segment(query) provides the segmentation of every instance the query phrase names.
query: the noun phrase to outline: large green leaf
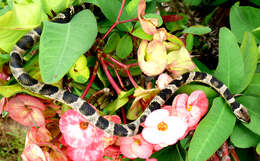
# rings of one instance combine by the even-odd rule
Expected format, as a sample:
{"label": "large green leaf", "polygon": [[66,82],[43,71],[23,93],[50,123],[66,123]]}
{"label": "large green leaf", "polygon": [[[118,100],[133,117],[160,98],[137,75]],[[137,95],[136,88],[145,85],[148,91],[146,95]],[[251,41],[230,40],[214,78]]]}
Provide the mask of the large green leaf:
{"label": "large green leaf", "polygon": [[[235,34],[239,41],[240,42],[242,41],[243,37],[243,33],[246,31],[251,32],[256,28],[260,26],[260,9],[254,8],[255,7],[243,6],[238,6],[238,4],[236,4],[232,6],[230,14],[230,23],[232,32]],[[257,43],[260,43],[260,39],[256,39]]]}
{"label": "large green leaf", "polygon": [[[106,17],[108,19],[113,23],[115,22],[117,18],[121,7],[121,3],[117,0],[98,0],[98,4],[102,11]],[[130,22],[126,23],[125,23],[117,25],[118,28],[123,31],[127,31],[127,32],[131,31],[132,27],[132,23]],[[130,19],[130,18],[127,13],[125,9],[126,8],[124,8],[120,17],[120,20],[125,20]]]}
{"label": "large green leaf", "polygon": [[208,159],[223,143],[230,135],[232,133],[235,123],[236,119],[226,103],[225,103],[223,99],[218,97],[218,98],[214,99],[213,104],[209,112],[206,116],[200,123],[197,128],[191,141],[189,149],[188,154],[189,161],[204,161]]}
{"label": "large green leaf", "polygon": [[81,55],[85,52],[91,47],[95,40],[97,35],[97,27],[96,20],[92,12],[88,10],[84,10],[77,14],[69,23],[65,24],[61,24],[50,22],[44,22],[43,30],[40,42],[40,54],[39,59],[41,72],[43,81],[47,83],[54,83],[61,79]]}
{"label": "large green leaf", "polygon": [[251,119],[250,123],[243,123],[244,127],[245,126],[252,131],[257,134],[260,135],[260,128],[259,124],[260,120],[260,107],[259,109],[260,101],[260,97],[246,96],[242,96],[236,99],[247,108],[249,112],[250,118]]}
{"label": "large green leaf", "polygon": [[242,91],[248,86],[252,79],[255,73],[257,65],[258,57],[258,50],[257,45],[255,41],[254,37],[251,33],[247,32],[245,32],[244,36],[240,50],[244,61],[244,72],[245,72],[244,76],[240,85],[240,90],[238,91]]}
{"label": "large green leaf", "polygon": [[248,148],[254,146],[258,145],[257,144],[260,140],[260,136],[252,132],[244,126],[240,124],[236,125],[232,134],[230,138],[231,142],[237,147],[242,148]]}
{"label": "large green leaf", "polygon": [[218,65],[216,71],[214,75],[230,88],[231,92],[233,93],[237,93],[241,92],[241,81],[243,80],[244,72],[244,65],[243,58],[236,40],[235,36],[231,33],[229,29],[225,28],[221,28],[220,30],[219,39],[219,60]]}
{"label": "large green leaf", "polygon": [[256,96],[260,97],[260,73],[256,73],[253,78],[251,82],[245,91],[244,94],[252,96]]}
{"label": "large green leaf", "polygon": [[7,54],[1,54],[0,52],[0,67],[5,63],[9,61],[10,56]]}
{"label": "large green leaf", "polygon": [[4,50],[6,52],[10,52],[12,49],[15,43],[25,34],[34,28],[40,25],[42,20],[46,20],[47,16],[42,12],[41,8],[41,4],[39,1],[35,1],[31,3],[22,3],[24,4],[14,3],[13,5],[13,9],[5,13],[4,15],[0,16],[0,49]]}

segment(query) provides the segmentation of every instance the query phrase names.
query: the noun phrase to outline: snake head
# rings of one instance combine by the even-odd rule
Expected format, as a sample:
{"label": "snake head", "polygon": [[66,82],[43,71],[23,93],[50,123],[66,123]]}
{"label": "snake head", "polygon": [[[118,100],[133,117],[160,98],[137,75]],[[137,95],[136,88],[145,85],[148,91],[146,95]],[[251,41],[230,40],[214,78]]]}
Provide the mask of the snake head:
{"label": "snake head", "polygon": [[250,121],[250,117],[248,113],[248,111],[241,103],[239,107],[240,108],[235,109],[234,114],[235,112],[236,117],[243,122],[249,123]]}

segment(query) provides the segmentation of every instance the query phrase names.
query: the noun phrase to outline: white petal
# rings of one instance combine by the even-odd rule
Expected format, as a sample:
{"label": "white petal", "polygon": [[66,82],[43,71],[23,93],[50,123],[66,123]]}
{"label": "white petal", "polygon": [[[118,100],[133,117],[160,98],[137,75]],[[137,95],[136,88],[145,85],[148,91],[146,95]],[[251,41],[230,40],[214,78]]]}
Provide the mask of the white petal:
{"label": "white petal", "polygon": [[169,112],[167,110],[163,109],[159,109],[154,111],[146,118],[145,125],[147,127],[157,127],[157,124],[164,120],[165,118],[169,116]]}

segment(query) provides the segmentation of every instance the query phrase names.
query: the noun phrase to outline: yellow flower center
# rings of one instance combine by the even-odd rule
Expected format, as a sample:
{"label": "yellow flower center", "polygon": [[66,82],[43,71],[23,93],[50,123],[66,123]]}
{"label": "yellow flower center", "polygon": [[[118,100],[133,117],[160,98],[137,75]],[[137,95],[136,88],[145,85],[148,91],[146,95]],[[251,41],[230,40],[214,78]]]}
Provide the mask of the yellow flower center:
{"label": "yellow flower center", "polygon": [[157,126],[158,130],[161,131],[166,131],[168,128],[168,124],[164,122],[160,122]]}
{"label": "yellow flower center", "polygon": [[188,105],[187,109],[186,107],[187,111],[190,111],[192,107],[192,105]]}
{"label": "yellow flower center", "polygon": [[83,131],[84,130],[88,128],[88,122],[80,122],[80,127]]}
{"label": "yellow flower center", "polygon": [[136,144],[141,145],[141,143],[142,143],[140,139],[137,139],[135,140]]}

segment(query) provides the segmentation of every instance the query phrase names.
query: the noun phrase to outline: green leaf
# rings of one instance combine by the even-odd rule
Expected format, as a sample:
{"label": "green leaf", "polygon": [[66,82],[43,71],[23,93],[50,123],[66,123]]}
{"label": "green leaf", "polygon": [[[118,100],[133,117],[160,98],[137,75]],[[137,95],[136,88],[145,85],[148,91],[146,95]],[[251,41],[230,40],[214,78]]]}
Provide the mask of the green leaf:
{"label": "green leaf", "polygon": [[109,37],[107,42],[104,48],[104,53],[109,53],[115,50],[117,45],[120,40],[120,36],[117,32],[113,32]]}
{"label": "green leaf", "polygon": [[153,36],[146,33],[145,33],[141,27],[137,27],[131,34],[136,37],[138,37],[138,38],[147,40],[151,41],[153,37]]}
{"label": "green leaf", "polygon": [[202,1],[203,0],[184,0],[185,4],[187,5],[194,6],[198,6]]}
{"label": "green leaf", "polygon": [[260,27],[257,28],[252,31],[252,32],[256,39],[259,40],[260,40]]}
{"label": "green leaf", "polygon": [[260,135],[260,128],[259,124],[260,120],[260,107],[259,109],[260,101],[260,97],[246,96],[242,96],[236,99],[247,108],[249,112],[250,120],[251,120],[250,123],[243,123],[244,127],[245,126],[252,131],[257,134]]}
{"label": "green leaf", "polygon": [[177,146],[169,146],[165,148],[164,148],[161,150],[152,154],[153,155],[149,158],[157,158],[158,161],[181,161],[180,155],[176,147]]}
{"label": "green leaf", "polygon": [[109,85],[110,84],[108,79],[106,75],[101,67],[98,67],[98,69],[97,73],[98,77],[101,81],[103,83],[104,87],[108,87]]}
{"label": "green leaf", "polygon": [[37,94],[32,93],[31,91],[27,90],[18,84],[18,83],[16,84],[5,86],[0,86],[0,94],[1,96],[9,98],[10,97],[15,95],[16,94],[21,93],[25,93],[38,97],[43,98],[45,98]]}
{"label": "green leaf", "polygon": [[241,124],[237,124],[239,125],[236,125],[230,138],[231,142],[237,147],[242,148],[247,148],[252,147],[257,145],[257,144],[260,140],[260,136],[258,135],[257,135],[249,130],[244,126]]}
{"label": "green leaf", "polygon": [[[260,26],[260,9],[254,8],[255,7],[243,6],[238,6],[238,4],[236,4],[232,6],[230,14],[230,24],[232,32],[235,34],[239,41],[240,42],[242,41],[243,37],[243,33],[246,31],[251,32],[256,28]],[[260,39],[256,39],[256,43],[260,43]]]}
{"label": "green leaf", "polygon": [[207,98],[215,98],[215,97],[220,95],[213,89],[204,85],[196,84],[190,84],[183,86],[178,89],[176,93],[176,94],[187,93],[188,95],[192,93],[193,91],[198,90],[202,90],[207,96]]}
{"label": "green leaf", "polygon": [[260,142],[259,142],[256,147],[256,151],[259,156],[260,154]]}
{"label": "green leaf", "polygon": [[191,51],[193,47],[194,36],[192,34],[188,34],[186,40],[186,47],[189,52],[191,52]]}
{"label": "green leaf", "polygon": [[137,11],[138,5],[140,0],[132,0],[125,6],[127,7],[125,7],[127,12],[129,16],[129,18],[136,18],[137,16]]}
{"label": "green leaf", "polygon": [[231,111],[228,106],[224,101],[223,99],[218,97],[218,98],[214,99],[213,104],[209,112],[206,116],[199,124],[197,128],[191,141],[189,149],[188,154],[189,161],[204,161],[208,159],[224,142],[230,135],[232,133],[235,123],[236,119],[234,115]]}
{"label": "green leaf", "polygon": [[47,20],[47,16],[42,12],[41,7],[41,3],[38,1],[36,1],[32,3],[20,4],[18,3],[14,3],[13,8],[13,9],[1,16],[0,17],[0,49],[4,50],[4,51],[9,53],[12,49],[15,43],[25,34],[34,28],[40,25],[42,20]]}
{"label": "green leaf", "polygon": [[242,56],[235,37],[229,29],[225,28],[221,28],[220,30],[219,39],[219,60],[217,68],[215,73],[214,74],[218,79],[222,80],[222,82],[228,86],[232,93],[237,93],[241,92],[241,81],[243,80],[244,72],[244,65],[243,58]]}
{"label": "green leaf", "polygon": [[212,74],[212,71],[204,64],[197,59],[193,57],[192,60],[196,65],[196,67],[198,67],[200,71],[205,72],[211,74]]}
{"label": "green leaf", "polygon": [[252,96],[256,96],[260,97],[260,73],[256,73],[253,78],[251,82],[245,91],[244,94]]}
{"label": "green leaf", "polygon": [[133,49],[133,45],[131,37],[129,35],[125,34],[120,40],[117,46],[116,51],[116,55],[122,59],[126,58],[132,51]]}
{"label": "green leaf", "polygon": [[[98,0],[98,4],[104,14],[108,20],[109,20],[113,23],[115,22],[117,18],[121,7],[121,3],[117,0]],[[128,32],[131,31],[132,27],[132,23],[130,22],[126,23],[125,23],[117,25],[117,27],[119,30]],[[126,20],[130,19],[130,18],[127,13],[125,9],[126,8],[124,8],[120,17],[120,20]]]}
{"label": "green leaf", "polygon": [[49,14],[47,15],[52,15],[51,10],[55,11],[56,13],[60,12],[69,7],[73,4],[74,0],[41,0],[42,4],[42,7],[45,12]]}
{"label": "green leaf", "polygon": [[112,114],[127,103],[128,101],[128,97],[126,93],[127,92],[122,91],[121,92],[117,98],[117,99],[112,102],[105,107],[104,111],[106,111],[110,113],[111,114]]}
{"label": "green leaf", "polygon": [[50,22],[44,22],[43,32],[41,37],[39,62],[43,81],[46,83],[54,83],[61,79],[72,66],[80,56],[90,48],[94,42],[96,38],[97,34],[97,27],[96,20],[94,16],[90,10],[84,10],[79,13],[73,17],[73,18],[70,22],[65,24],[61,24]]}
{"label": "green leaf", "polygon": [[183,33],[188,33],[196,35],[201,35],[206,34],[212,31],[211,30],[208,26],[195,25],[197,26],[192,26],[188,28],[184,29]]}
{"label": "green leaf", "polygon": [[248,86],[252,79],[255,73],[257,65],[258,57],[258,50],[257,45],[255,41],[254,37],[251,33],[247,32],[245,32],[241,47],[242,48],[240,48],[244,63],[244,70],[245,74],[244,75],[241,83],[240,84],[240,91],[242,91]]}
{"label": "green leaf", "polygon": [[1,54],[0,52],[0,68],[4,63],[8,62],[10,57],[9,54]]}

